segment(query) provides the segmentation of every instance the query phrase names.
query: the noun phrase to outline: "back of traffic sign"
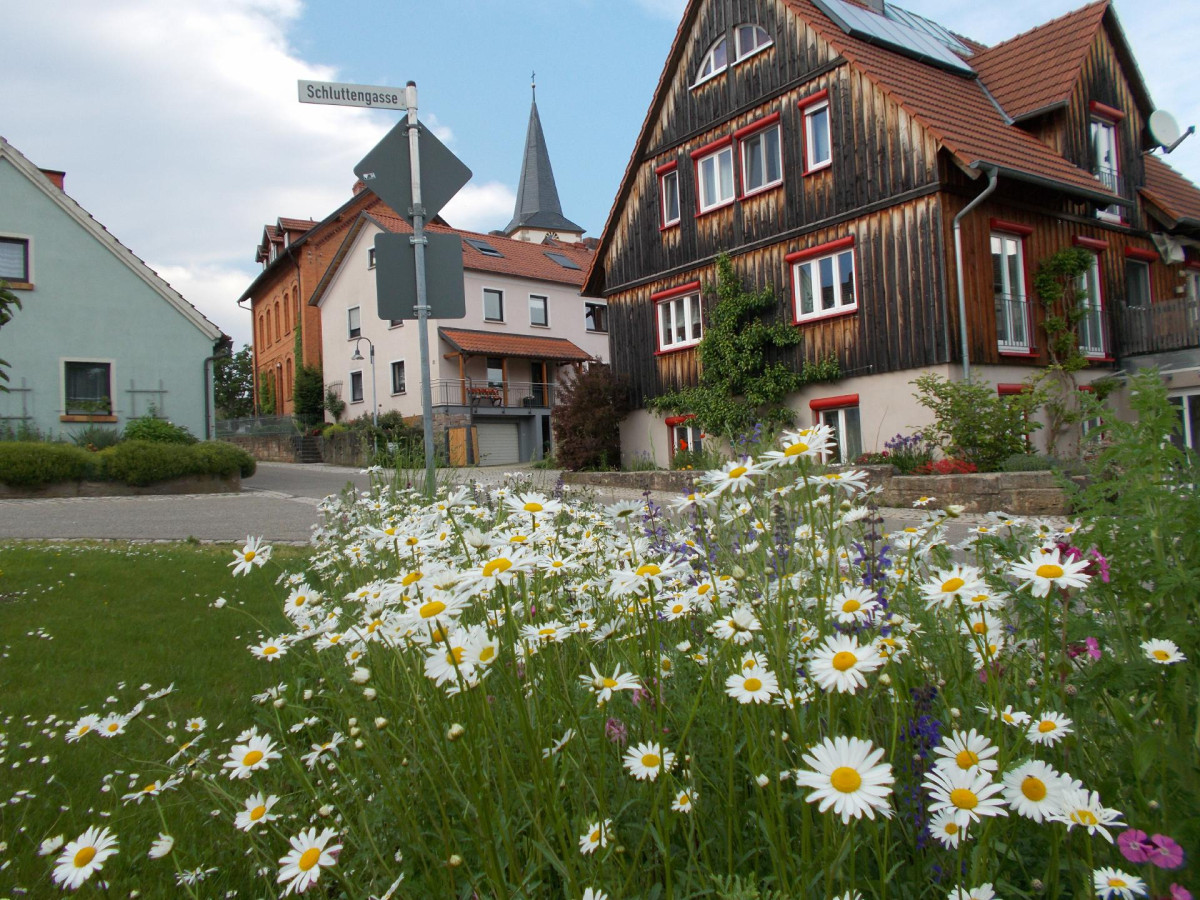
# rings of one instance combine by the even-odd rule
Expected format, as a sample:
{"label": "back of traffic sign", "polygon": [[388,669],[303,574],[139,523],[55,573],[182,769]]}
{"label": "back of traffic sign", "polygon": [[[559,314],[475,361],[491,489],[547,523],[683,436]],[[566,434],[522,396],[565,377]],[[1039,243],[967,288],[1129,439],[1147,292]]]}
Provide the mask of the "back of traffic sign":
{"label": "back of traffic sign", "polygon": [[[382,320],[415,320],[417,299],[415,272],[415,248],[411,242],[411,235],[400,233],[380,233],[375,237],[376,282],[378,314]],[[426,246],[427,299],[431,318],[457,319],[465,317],[465,303],[461,239],[456,235],[425,232]]]}
{"label": "back of traffic sign", "polygon": [[[401,216],[407,216],[412,205],[412,179],[407,121],[400,121],[354,168],[354,172],[370,190],[382,199]],[[472,172],[423,125],[419,125],[418,148],[420,160],[420,174],[421,196],[426,220],[434,217],[471,177]]]}

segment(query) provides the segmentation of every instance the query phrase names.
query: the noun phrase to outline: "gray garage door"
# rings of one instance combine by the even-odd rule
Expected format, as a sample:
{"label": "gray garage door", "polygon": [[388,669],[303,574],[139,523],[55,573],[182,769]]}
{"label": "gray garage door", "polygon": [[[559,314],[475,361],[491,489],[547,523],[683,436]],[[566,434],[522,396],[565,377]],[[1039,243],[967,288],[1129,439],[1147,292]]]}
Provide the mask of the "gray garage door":
{"label": "gray garage door", "polygon": [[515,464],[519,461],[518,427],[516,423],[480,423],[476,425],[481,465],[498,465]]}

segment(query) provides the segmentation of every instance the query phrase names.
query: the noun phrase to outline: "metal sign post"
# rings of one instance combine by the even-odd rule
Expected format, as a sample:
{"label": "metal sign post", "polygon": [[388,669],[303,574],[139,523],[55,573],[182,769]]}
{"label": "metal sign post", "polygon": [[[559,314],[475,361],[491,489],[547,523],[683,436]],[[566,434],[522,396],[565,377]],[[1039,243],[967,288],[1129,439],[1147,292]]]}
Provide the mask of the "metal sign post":
{"label": "metal sign post", "polygon": [[422,207],[419,147],[419,127],[417,115],[417,88],[415,82],[409,81],[405,88],[410,156],[413,235],[411,241],[414,246],[417,296],[415,310],[417,314],[420,358],[426,473],[425,493],[432,498],[436,487],[436,479],[432,422],[432,391],[431,387],[428,328],[429,306],[427,301],[425,263],[424,207]]}

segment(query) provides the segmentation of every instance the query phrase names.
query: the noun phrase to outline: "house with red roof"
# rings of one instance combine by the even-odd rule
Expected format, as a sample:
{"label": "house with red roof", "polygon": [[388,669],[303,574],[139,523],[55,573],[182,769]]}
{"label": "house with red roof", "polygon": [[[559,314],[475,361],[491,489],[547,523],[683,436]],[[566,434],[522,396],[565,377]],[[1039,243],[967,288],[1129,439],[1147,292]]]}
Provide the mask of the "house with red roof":
{"label": "house with red roof", "polygon": [[1075,247],[1090,253],[1076,333],[1088,367],[1076,377],[1081,385],[1153,363],[1171,374],[1170,388],[1185,415],[1185,438],[1193,447],[1200,438],[1200,273],[1200,189],[1163,160],[1173,136],[1169,118],[1157,113],[1109,0],[1100,0],[990,48],[884,0],[689,0],[587,277],[583,293],[607,301],[614,369],[629,379],[636,409],[622,426],[622,455],[648,454],[665,465],[677,446],[695,447],[700,434],[685,410],[651,411],[652,399],[695,383],[718,255],[727,252],[747,289],[773,288],[776,320],[792,324],[803,340],[788,356],[791,365],[837,359],[840,378],[807,385],[789,400],[800,424],[826,422],[838,431],[838,457],[847,461],[929,421],[929,413],[915,402],[913,380],[923,373],[987,381],[1002,393],[1018,390],[1032,372],[1051,363],[1042,305],[1032,285],[1039,266],[1061,249]]}

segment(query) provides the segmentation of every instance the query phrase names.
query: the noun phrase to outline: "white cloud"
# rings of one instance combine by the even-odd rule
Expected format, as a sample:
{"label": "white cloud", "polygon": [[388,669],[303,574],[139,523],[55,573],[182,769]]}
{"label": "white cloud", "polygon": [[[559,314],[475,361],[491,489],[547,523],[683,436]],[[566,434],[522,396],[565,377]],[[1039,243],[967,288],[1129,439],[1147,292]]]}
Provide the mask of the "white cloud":
{"label": "white cloud", "polygon": [[233,339],[235,351],[243,345],[252,343],[252,325],[249,312],[232,305],[250,283],[245,270],[217,265],[164,265],[158,268],[152,263],[148,263],[155,271],[189,302]]}
{"label": "white cloud", "polygon": [[447,203],[442,212],[443,218],[454,227],[466,230],[483,231],[507,224],[514,212],[516,197],[515,192],[507,185],[496,181],[482,184],[468,183],[458,194]]}

